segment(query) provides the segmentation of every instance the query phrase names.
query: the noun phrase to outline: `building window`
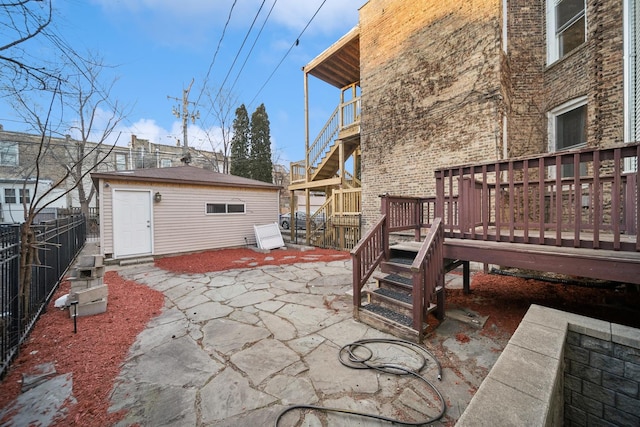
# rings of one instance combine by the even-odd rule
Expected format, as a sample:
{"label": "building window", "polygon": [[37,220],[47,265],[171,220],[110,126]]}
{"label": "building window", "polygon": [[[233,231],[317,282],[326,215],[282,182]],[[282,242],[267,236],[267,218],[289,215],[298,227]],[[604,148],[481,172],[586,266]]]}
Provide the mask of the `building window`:
{"label": "building window", "polygon": [[120,153],[116,153],[115,156],[115,169],[118,171],[127,169],[127,158],[126,154]]}
{"label": "building window", "polygon": [[241,214],[245,213],[245,204],[217,203],[206,203],[206,214]]}
{"label": "building window", "polygon": [[172,160],[170,159],[161,159],[161,167],[163,168],[167,167],[171,167],[172,165]]}
{"label": "building window", "polygon": [[16,194],[15,189],[11,188],[5,188],[4,191],[4,200],[6,204],[15,204],[17,199],[16,198]]}
{"label": "building window", "polygon": [[585,0],[546,0],[547,14],[547,57],[549,65],[557,60],[562,58],[581,45],[585,43],[586,39],[586,9]]}
{"label": "building window", "polygon": [[18,144],[13,142],[0,141],[0,165],[5,166],[19,166],[18,159]]}
{"label": "building window", "polygon": [[[623,4],[624,8],[624,26],[625,32],[623,37],[624,45],[624,85],[625,91],[624,95],[625,127],[625,141],[628,142],[640,141],[640,6],[636,0],[624,0]],[[625,172],[634,172],[638,170],[638,159],[634,157],[624,159]]]}
{"label": "building window", "polygon": [[30,203],[30,193],[29,189],[19,189],[20,203]]}
{"label": "building window", "polygon": [[[587,137],[587,97],[582,97],[566,103],[549,112],[548,114],[549,132],[549,151],[553,152],[569,150],[579,148],[586,145]],[[562,165],[562,177],[574,177],[574,164]],[[581,175],[586,173],[581,164]]]}

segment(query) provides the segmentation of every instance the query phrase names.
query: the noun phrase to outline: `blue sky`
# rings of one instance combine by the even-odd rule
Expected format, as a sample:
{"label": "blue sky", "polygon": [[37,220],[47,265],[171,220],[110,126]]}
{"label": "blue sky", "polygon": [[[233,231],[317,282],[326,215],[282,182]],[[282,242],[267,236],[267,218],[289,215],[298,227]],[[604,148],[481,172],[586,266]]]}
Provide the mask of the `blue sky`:
{"label": "blue sky", "polygon": [[[166,97],[182,98],[183,90],[194,80],[189,98],[192,102],[200,98],[205,80],[210,87],[219,89],[226,77],[225,90],[230,90],[238,105],[244,102],[250,114],[263,102],[270,118],[273,156],[283,164],[304,158],[304,99],[302,67],[356,25],[358,20],[358,9],[366,0],[275,0],[253,0],[237,0],[213,66],[207,77],[234,0],[67,0],[54,2],[56,28],[78,53],[89,51],[100,56],[106,64],[112,65],[107,80],[117,78],[110,96],[131,110],[116,132],[122,132],[118,145],[126,145],[133,134],[156,143],[173,144],[182,139],[181,121],[172,114],[172,107],[179,107],[179,102]],[[339,102],[339,90],[310,76],[310,118],[311,138],[315,136]],[[189,146],[211,150],[211,145],[203,135],[202,128],[207,126],[212,134],[216,134],[216,124],[207,107],[199,105],[190,109],[200,111],[200,120],[188,126]],[[0,105],[0,121],[8,131],[23,131],[26,127],[6,105]],[[241,51],[240,47],[262,3],[262,9]],[[256,37],[273,5],[272,11],[257,42]],[[291,47],[307,24],[297,46]],[[318,14],[308,23],[321,5]]]}

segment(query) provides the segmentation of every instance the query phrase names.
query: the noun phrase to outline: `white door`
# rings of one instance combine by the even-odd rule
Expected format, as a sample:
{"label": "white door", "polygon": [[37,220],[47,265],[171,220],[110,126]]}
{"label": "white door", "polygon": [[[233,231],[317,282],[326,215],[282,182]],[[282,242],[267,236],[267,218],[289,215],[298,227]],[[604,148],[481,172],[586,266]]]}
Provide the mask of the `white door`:
{"label": "white door", "polygon": [[151,254],[152,250],[151,198],[151,191],[123,190],[114,190],[113,195],[113,221],[114,243],[114,255],[116,258],[120,257]]}

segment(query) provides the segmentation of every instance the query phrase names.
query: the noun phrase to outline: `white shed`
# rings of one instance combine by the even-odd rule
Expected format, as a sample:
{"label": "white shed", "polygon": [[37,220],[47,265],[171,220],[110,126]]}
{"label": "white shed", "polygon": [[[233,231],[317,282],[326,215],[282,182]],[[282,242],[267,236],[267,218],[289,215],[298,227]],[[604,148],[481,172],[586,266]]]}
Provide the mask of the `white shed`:
{"label": "white shed", "polygon": [[108,259],[172,254],[212,249],[252,245],[256,243],[254,226],[278,222],[279,208],[279,186],[272,184],[189,166],[142,169],[90,174],[99,193],[101,253]]}

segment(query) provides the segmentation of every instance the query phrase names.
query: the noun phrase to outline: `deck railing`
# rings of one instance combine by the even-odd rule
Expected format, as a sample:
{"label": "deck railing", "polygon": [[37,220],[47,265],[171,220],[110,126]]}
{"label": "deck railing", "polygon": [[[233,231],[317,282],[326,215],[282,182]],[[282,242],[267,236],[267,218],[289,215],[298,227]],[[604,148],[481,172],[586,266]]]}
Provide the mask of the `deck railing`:
{"label": "deck railing", "polygon": [[290,183],[304,182],[308,176],[312,176],[322,161],[324,156],[336,140],[340,131],[360,122],[361,100],[360,96],[353,99],[338,105],[314,140],[307,149],[306,156],[306,160],[297,161],[290,164]]}
{"label": "deck railing", "polygon": [[638,214],[638,172],[624,170],[632,164],[636,164],[640,153],[640,142],[606,149],[586,149],[483,164],[436,170],[436,215],[445,219],[445,232],[448,237],[585,248],[640,251],[640,242],[637,237],[640,221]]}
{"label": "deck railing", "polygon": [[413,329],[420,331],[425,320],[426,310],[429,306],[438,286],[444,286],[444,259],[443,255],[444,233],[444,229],[440,218],[436,218],[411,266],[412,276],[412,305]]}
{"label": "deck railing", "polygon": [[353,298],[354,308],[357,309],[361,304],[361,292],[362,288],[380,263],[384,259],[389,257],[389,253],[387,221],[387,217],[383,215],[373,226],[351,251],[352,260],[353,290]]}

